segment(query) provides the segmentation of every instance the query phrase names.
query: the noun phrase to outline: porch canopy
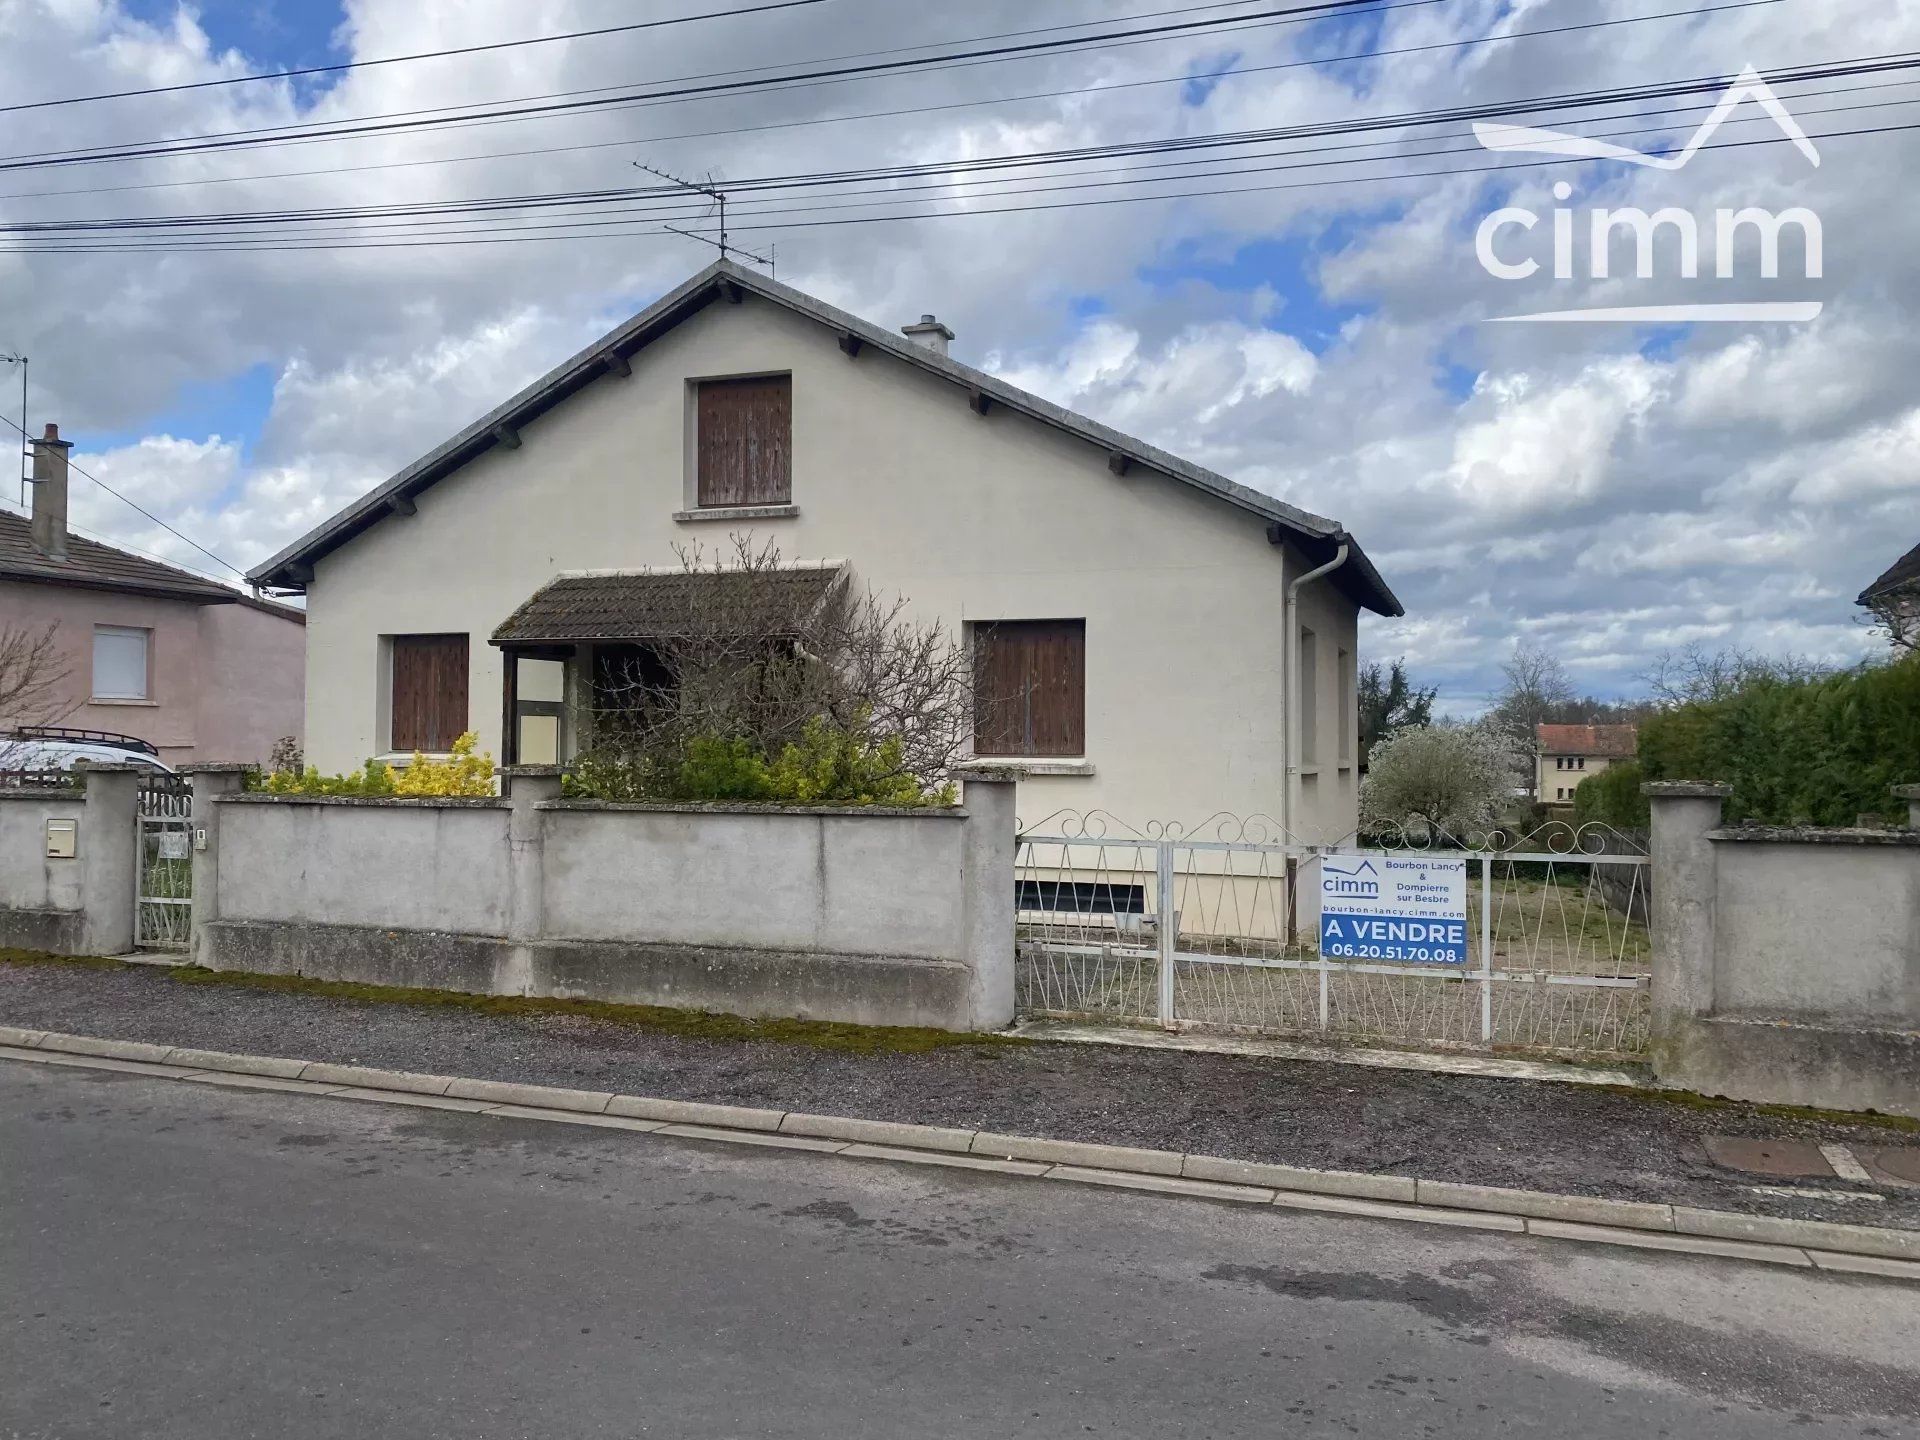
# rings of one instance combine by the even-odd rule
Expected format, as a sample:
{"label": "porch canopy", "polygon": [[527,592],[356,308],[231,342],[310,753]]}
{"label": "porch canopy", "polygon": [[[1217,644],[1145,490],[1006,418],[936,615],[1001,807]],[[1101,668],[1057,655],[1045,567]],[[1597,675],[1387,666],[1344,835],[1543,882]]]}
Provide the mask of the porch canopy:
{"label": "porch canopy", "polygon": [[[565,751],[566,687],[570,670],[580,684],[579,661],[593,667],[605,655],[629,656],[666,641],[724,634],[779,634],[797,616],[813,615],[846,579],[843,563],[744,570],[689,568],[563,572],[540,588],[494,631],[489,642],[503,651],[503,762],[508,763],[557,763]],[[521,662],[534,662],[523,677]]]}

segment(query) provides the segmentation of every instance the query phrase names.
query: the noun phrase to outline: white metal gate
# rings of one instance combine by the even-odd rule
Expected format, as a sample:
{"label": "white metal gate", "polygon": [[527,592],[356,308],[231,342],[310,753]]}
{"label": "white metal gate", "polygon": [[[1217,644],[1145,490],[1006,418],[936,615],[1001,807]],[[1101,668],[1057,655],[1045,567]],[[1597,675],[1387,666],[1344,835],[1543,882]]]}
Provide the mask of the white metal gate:
{"label": "white metal gate", "polygon": [[192,887],[191,883],[190,792],[184,781],[174,777],[156,776],[143,782],[136,821],[137,837],[135,940],[136,949],[185,949],[189,943]]}
{"label": "white metal gate", "polygon": [[1647,1047],[1652,958],[1646,923],[1648,858],[1635,838],[1602,828],[1553,824],[1525,838],[1495,833],[1472,837],[1466,848],[1424,852],[1468,859],[1469,963],[1463,968],[1329,960],[1318,953],[1315,897],[1321,857],[1361,849],[1414,849],[1403,836],[1364,846],[1319,847],[1291,841],[1265,818],[1216,817],[1196,833],[1167,825],[1136,832],[1108,816],[1056,815],[1018,840],[1018,1004],[1029,1015],[1329,1038],[1362,1043],[1532,1051],[1614,1059],[1638,1057]]}

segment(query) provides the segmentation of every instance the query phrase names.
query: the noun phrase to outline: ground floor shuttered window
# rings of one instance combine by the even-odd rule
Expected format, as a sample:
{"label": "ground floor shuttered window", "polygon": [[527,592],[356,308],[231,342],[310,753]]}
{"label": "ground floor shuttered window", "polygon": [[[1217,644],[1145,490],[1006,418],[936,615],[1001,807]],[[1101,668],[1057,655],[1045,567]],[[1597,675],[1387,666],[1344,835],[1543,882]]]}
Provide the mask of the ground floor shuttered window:
{"label": "ground floor shuttered window", "polygon": [[396,752],[446,753],[469,726],[469,637],[464,634],[424,634],[392,637],[391,706],[391,749]]}
{"label": "ground floor shuttered window", "polygon": [[975,682],[975,754],[990,757],[1077,757],[1085,755],[1085,623],[1083,619],[979,622],[972,629]]}

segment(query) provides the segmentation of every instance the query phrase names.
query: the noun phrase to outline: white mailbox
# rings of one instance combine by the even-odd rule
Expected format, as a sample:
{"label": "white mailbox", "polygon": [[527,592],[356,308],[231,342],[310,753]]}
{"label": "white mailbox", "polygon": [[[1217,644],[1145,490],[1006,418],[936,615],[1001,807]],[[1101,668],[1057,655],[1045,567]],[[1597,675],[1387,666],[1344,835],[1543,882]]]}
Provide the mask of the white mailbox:
{"label": "white mailbox", "polygon": [[48,819],[46,826],[46,854],[48,858],[75,858],[77,854],[77,839],[78,821],[73,819],[56,819]]}

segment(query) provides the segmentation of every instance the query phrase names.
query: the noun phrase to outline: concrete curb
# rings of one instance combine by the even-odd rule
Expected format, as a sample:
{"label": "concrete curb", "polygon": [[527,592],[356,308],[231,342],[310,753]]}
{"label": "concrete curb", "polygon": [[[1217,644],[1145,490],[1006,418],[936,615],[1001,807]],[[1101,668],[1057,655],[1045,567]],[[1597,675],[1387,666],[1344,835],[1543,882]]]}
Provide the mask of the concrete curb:
{"label": "concrete curb", "polygon": [[600,1125],[640,1133],[747,1143],[858,1158],[952,1166],[1164,1194],[1486,1229],[1920,1281],[1920,1232],[1739,1214],[1690,1207],[1303,1168],[1165,1151],[521,1084],[148,1044],[0,1026],[0,1058],[86,1065],[126,1072],[336,1097],[419,1104],[508,1117]]}

